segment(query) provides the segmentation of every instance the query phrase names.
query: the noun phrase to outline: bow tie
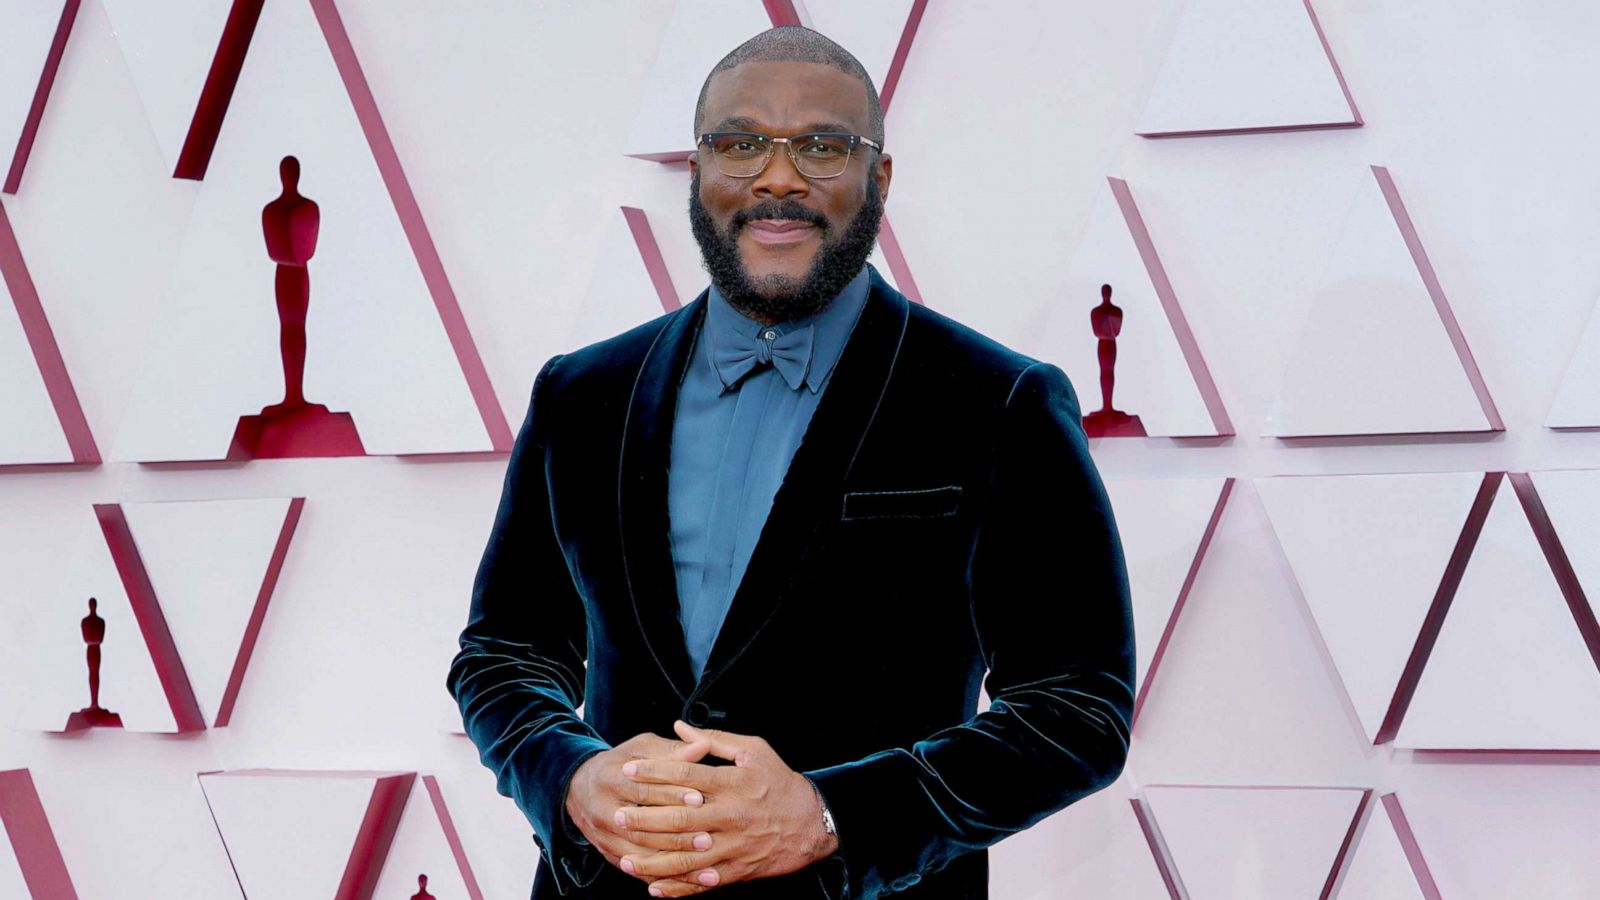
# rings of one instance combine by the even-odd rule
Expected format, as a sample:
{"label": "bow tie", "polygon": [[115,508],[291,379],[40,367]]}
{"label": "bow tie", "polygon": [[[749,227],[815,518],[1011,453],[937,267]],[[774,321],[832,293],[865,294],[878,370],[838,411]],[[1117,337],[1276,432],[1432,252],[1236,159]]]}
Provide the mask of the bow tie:
{"label": "bow tie", "polygon": [[[721,378],[727,386],[731,387],[752,370],[762,365],[772,364],[791,389],[799,390],[808,368],[811,356],[814,324],[807,325],[780,335],[772,327],[763,327],[753,336],[741,332],[719,335],[713,354],[713,362]],[[762,337],[769,334],[776,335],[771,338]]]}

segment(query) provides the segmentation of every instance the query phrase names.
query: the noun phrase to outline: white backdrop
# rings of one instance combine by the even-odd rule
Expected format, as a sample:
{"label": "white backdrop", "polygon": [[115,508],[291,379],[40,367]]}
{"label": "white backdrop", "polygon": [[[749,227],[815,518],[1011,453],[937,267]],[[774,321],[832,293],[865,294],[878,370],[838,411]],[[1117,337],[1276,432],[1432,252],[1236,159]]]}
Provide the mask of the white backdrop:
{"label": "white backdrop", "polygon": [[[1113,175],[1129,183],[1237,436],[1098,440],[1093,454],[1108,479],[1237,479],[1172,627],[1137,722],[1128,770],[1117,784],[994,848],[995,897],[1144,899],[1170,896],[1130,799],[1145,801],[1179,873],[1190,896],[1277,897],[1291,870],[1331,866],[1339,846],[1276,846],[1272,840],[1322,834],[1324,787],[1368,789],[1340,897],[1425,897],[1395,845],[1396,829],[1411,833],[1443,898],[1584,897],[1599,881],[1600,753],[1515,744],[1516,733],[1484,725],[1500,753],[1373,746],[1321,635],[1256,481],[1282,475],[1521,472],[1600,467],[1600,434],[1544,426],[1600,290],[1600,119],[1589,87],[1600,82],[1600,6],[1577,0],[1525,5],[1473,0],[1321,0],[1316,14],[1365,124],[1358,128],[1152,140],[1135,135],[1180,23],[1182,0],[1135,3],[929,1],[886,121],[896,175],[886,209],[927,305],[984,330],[1010,307],[1061,303],[1063,281]],[[81,898],[239,896],[196,773],[255,768],[434,774],[484,897],[526,897],[535,855],[528,826],[465,741],[443,683],[497,497],[504,456],[465,457],[268,460],[246,463],[0,469],[0,722],[12,723],[39,677],[27,654],[49,603],[63,602],[93,503],[305,497],[306,502],[228,726],[189,734],[0,732],[0,769],[28,768]],[[681,296],[704,286],[687,241],[682,171],[628,157],[674,2],[429,3],[424,0],[341,0],[338,7],[508,422],[519,423],[538,366],[609,319],[588,308],[632,246],[615,235],[622,205],[646,209]],[[216,43],[217,0],[164,3],[161,30],[139,33],[133,4],[83,0],[18,193],[0,195],[91,429],[102,451],[149,424],[130,420],[141,373],[169,337],[160,329],[201,184],[169,177],[190,80],[150,78],[150,54],[206,60]],[[1264,435],[1301,336],[1357,187],[1375,164],[1388,167],[1499,412],[1504,432],[1282,440]],[[1595,523],[1560,504],[1583,476],[1534,477],[1591,598],[1598,598]],[[1550,586],[1467,568],[1472,604],[1563,603]],[[1484,541],[1527,527],[1509,483],[1500,486]],[[1395,377],[1383,399],[1426,412],[1435,400]],[[1444,515],[1421,525],[1432,548],[1463,524]],[[1539,566],[1510,536],[1487,559]],[[1270,786],[1303,790],[1259,794],[1149,785]],[[1360,522],[1329,520],[1329,552]],[[632,298],[629,315],[654,315],[655,294]],[[1405,812],[1402,826],[1380,797],[1392,792]],[[1077,384],[1089,407],[1098,387]]]}

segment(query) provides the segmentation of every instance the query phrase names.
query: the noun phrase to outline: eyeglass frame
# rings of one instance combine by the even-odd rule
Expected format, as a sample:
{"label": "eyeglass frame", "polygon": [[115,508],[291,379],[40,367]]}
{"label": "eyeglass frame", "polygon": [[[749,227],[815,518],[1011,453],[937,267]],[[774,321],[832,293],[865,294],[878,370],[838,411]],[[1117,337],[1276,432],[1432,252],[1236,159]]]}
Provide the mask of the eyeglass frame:
{"label": "eyeglass frame", "polygon": [[[767,143],[767,151],[762,164],[756,171],[748,175],[733,175],[722,171],[719,158],[717,165],[719,172],[727,177],[750,178],[759,176],[771,162],[778,144],[783,144],[797,173],[809,180],[823,180],[842,176],[848,169],[848,163],[857,145],[864,144],[881,153],[883,149],[882,145],[860,134],[840,132],[815,131],[789,137],[775,137],[758,132],[741,130],[730,130],[703,133],[698,136],[696,147],[704,144],[709,146],[713,136],[744,135],[762,139]],[[801,170],[799,160],[793,148],[794,140],[820,136],[851,138],[851,144],[848,149],[844,165],[839,172],[833,175],[821,176],[808,175]],[[714,147],[712,156],[716,158]]]}

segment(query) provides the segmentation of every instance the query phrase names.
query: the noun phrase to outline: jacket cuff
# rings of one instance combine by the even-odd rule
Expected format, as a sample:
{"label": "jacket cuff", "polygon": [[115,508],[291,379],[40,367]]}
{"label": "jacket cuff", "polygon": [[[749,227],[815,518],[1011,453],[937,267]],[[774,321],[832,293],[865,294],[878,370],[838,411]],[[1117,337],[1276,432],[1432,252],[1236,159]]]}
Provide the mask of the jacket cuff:
{"label": "jacket cuff", "polygon": [[832,814],[839,845],[835,853],[819,862],[830,884],[838,886],[840,895],[851,900],[868,900],[908,888],[922,879],[918,871],[928,848],[915,845],[915,828],[904,819],[904,811],[918,808],[915,798],[895,796],[902,781],[890,772],[899,765],[893,758],[904,751],[888,750],[846,763],[802,772],[815,785]]}
{"label": "jacket cuff", "polygon": [[607,863],[602,853],[583,837],[565,810],[565,799],[572,780],[582,763],[611,746],[592,737],[575,740],[572,758],[551,795],[547,798],[546,815],[537,817],[543,821],[534,821],[536,842],[551,872],[559,894],[565,895],[575,887],[585,887],[593,883]]}

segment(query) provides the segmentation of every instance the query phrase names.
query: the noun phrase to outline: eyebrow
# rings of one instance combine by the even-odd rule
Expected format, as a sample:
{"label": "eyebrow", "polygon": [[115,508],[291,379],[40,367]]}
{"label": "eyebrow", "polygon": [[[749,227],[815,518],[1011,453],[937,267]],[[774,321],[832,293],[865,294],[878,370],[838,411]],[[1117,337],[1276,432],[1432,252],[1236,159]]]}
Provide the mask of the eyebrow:
{"label": "eyebrow", "polygon": [[[752,118],[743,116],[723,118],[711,131],[732,130],[747,130],[756,131],[761,127],[761,123]],[[849,133],[855,133],[851,126],[835,122],[812,122],[802,127],[798,133],[832,132]]]}

